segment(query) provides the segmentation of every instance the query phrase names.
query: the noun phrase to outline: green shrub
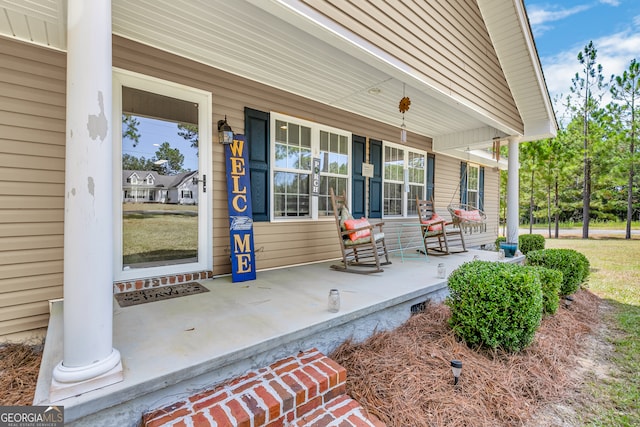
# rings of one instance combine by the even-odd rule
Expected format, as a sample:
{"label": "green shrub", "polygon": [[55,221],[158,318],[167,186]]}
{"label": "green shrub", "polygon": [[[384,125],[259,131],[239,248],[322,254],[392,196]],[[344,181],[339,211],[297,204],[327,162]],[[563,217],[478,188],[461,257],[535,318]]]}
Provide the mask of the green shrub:
{"label": "green shrub", "polygon": [[502,236],[500,236],[496,239],[495,244],[495,246],[497,252],[500,248],[500,243],[506,243],[506,237]]}
{"label": "green shrub", "polygon": [[519,236],[519,248],[521,252],[525,255],[531,251],[545,249],[545,239],[542,235],[538,234],[524,234]]}
{"label": "green shrub", "polygon": [[477,261],[462,265],[451,273],[448,280],[450,294],[445,303],[451,308],[451,317],[449,323],[456,335],[471,345],[483,345],[493,348],[499,347],[508,351],[518,351],[530,344],[540,323],[542,315],[542,292],[539,276],[533,269],[515,264]]}
{"label": "green shrub", "polygon": [[538,275],[540,280],[543,297],[543,313],[548,314],[555,314],[559,306],[560,292],[563,280],[563,275],[561,271],[538,266],[533,266],[531,267]]}
{"label": "green shrub", "polygon": [[526,258],[527,265],[536,266],[540,266],[552,269],[559,270],[563,275],[563,280],[559,295],[570,295],[577,291],[580,285],[585,282],[589,275],[589,271],[590,265],[588,259],[582,254],[572,249],[542,249],[527,253]]}

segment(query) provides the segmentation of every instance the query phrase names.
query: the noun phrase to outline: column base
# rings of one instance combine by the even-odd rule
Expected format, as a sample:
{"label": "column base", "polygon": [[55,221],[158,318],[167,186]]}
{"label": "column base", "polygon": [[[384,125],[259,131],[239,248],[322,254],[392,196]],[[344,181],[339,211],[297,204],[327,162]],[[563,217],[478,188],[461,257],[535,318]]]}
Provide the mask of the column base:
{"label": "column base", "polygon": [[52,378],[51,386],[49,392],[49,402],[55,402],[95,390],[123,381],[124,377],[123,372],[123,368],[118,350],[113,349],[112,354],[106,359],[100,363],[88,367],[78,368],[66,368],[61,362],[54,368]]}

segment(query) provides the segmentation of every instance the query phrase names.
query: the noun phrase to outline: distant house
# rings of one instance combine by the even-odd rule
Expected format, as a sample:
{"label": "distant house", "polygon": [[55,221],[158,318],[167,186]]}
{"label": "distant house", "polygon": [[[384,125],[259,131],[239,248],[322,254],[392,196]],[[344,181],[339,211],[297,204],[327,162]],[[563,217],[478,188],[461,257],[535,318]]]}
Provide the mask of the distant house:
{"label": "distant house", "polygon": [[174,175],[162,175],[154,171],[146,171],[122,170],[122,203],[154,203],[173,204],[198,205],[198,183],[192,178],[197,177],[198,171],[193,171],[185,172]]}

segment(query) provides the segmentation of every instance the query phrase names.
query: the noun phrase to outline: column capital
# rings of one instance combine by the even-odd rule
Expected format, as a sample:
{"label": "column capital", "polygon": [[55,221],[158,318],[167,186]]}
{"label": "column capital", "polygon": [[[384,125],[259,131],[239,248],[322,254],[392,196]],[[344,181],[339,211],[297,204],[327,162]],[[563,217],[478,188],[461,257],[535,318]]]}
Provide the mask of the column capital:
{"label": "column capital", "polygon": [[509,143],[518,143],[522,140],[522,136],[518,135],[511,135],[506,138],[507,139]]}

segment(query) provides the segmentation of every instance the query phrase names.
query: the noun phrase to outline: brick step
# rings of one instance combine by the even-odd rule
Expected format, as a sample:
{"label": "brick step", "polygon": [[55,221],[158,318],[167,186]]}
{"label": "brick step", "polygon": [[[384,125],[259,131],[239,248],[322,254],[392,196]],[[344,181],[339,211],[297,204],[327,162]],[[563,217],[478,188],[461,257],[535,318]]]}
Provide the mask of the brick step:
{"label": "brick step", "polygon": [[228,383],[207,391],[202,392],[163,408],[143,415],[143,425],[147,427],[176,426],[262,426],[271,427],[294,426],[382,426],[368,421],[361,406],[346,395],[346,369],[314,348],[274,363],[268,367],[253,371]]}
{"label": "brick step", "polygon": [[363,407],[356,401],[345,394],[332,400],[321,407],[316,409],[297,419],[291,426],[296,427],[384,427],[385,424],[376,419],[375,421],[370,419],[366,414]]}

